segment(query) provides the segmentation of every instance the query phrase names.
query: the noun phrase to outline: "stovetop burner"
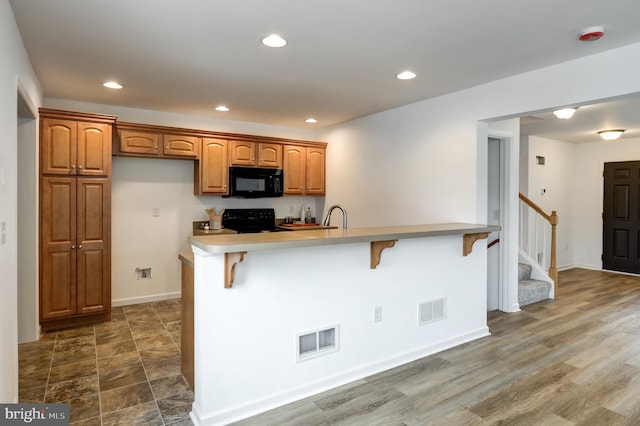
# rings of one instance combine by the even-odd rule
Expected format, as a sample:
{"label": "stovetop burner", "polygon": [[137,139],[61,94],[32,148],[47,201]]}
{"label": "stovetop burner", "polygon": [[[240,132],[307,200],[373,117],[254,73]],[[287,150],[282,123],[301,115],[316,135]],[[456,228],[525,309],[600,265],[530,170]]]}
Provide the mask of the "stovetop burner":
{"label": "stovetop burner", "polygon": [[275,212],[273,208],[255,208],[253,209],[226,209],[222,216],[222,224],[223,228],[234,230],[240,233],[248,233],[271,232],[276,231],[275,222]]}

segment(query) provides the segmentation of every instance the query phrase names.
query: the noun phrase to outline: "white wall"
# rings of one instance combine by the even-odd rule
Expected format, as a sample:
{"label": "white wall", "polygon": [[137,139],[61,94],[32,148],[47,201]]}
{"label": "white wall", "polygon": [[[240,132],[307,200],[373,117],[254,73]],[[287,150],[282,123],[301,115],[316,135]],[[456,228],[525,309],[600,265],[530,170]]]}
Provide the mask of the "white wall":
{"label": "white wall", "polygon": [[[192,232],[192,221],[206,220],[205,207],[237,208],[274,207],[278,218],[288,215],[298,216],[302,204],[311,207],[312,212],[320,221],[324,208],[324,197],[289,196],[275,199],[244,200],[240,199],[225,199],[219,196],[194,196],[193,191],[193,161],[114,157],[112,179],[112,298],[114,306],[131,304],[180,296],[180,264],[177,257],[179,252],[187,252],[191,250],[188,239]],[[194,116],[78,102],[58,99],[44,99],[45,107],[116,115],[120,121],[125,121],[168,126],[309,140],[314,140],[315,135],[312,131]],[[151,268],[151,279],[138,281],[135,270],[139,268]],[[160,207],[160,217],[152,217],[153,207]]]}
{"label": "white wall", "polygon": [[[558,211],[559,223],[557,227],[557,269],[566,269],[574,265],[574,251],[577,246],[573,240],[575,225],[575,216],[574,212],[575,200],[575,192],[574,185],[581,185],[582,176],[576,180],[575,169],[577,165],[576,156],[582,149],[582,145],[532,136],[528,140],[527,162],[528,174],[528,197],[549,214],[553,210]],[[536,164],[536,156],[541,156],[545,158],[545,165]],[[543,188],[546,192],[542,194]]]}
{"label": "white wall", "polygon": [[635,71],[640,64],[640,43],[504,79],[451,94],[419,102],[324,129],[320,133],[320,139],[328,141],[333,148],[328,155],[327,186],[327,204],[342,202],[347,206],[351,223],[356,226],[390,223],[410,223],[476,220],[476,194],[477,166],[477,141],[487,139],[477,133],[477,121],[523,115],[561,105],[586,103],[640,91],[640,82]]}
{"label": "white wall", "polygon": [[572,199],[573,211],[572,221],[574,231],[573,235],[574,257],[573,262],[575,266],[600,270],[602,266],[601,256],[602,252],[602,225],[603,179],[604,162],[627,161],[640,161],[640,139],[627,139],[623,136],[620,140],[607,142],[600,140],[574,146],[571,171],[574,184],[574,191]]}
{"label": "white wall", "polygon": [[[547,211],[557,210],[559,215],[558,234],[558,269],[566,269],[575,267],[602,270],[602,235],[603,170],[605,162],[624,161],[640,161],[640,139],[623,139],[607,142],[598,139],[591,142],[576,144],[532,136],[528,138],[527,163],[529,170],[529,197]],[[545,156],[546,164],[542,166],[536,164],[535,155]],[[545,196],[539,195],[542,187],[547,189]]]}
{"label": "white wall", "polygon": [[[18,249],[17,172],[17,147],[18,135],[17,102],[18,84],[22,87],[23,95],[27,96],[33,105],[38,106],[42,100],[39,84],[32,70],[16,25],[12,10],[7,0],[0,0],[0,130],[2,135],[0,139],[0,222],[6,222],[6,243],[0,246],[0,289],[2,293],[0,300],[0,359],[0,402],[18,402],[17,320],[17,253]],[[37,222],[31,225],[37,228]]]}

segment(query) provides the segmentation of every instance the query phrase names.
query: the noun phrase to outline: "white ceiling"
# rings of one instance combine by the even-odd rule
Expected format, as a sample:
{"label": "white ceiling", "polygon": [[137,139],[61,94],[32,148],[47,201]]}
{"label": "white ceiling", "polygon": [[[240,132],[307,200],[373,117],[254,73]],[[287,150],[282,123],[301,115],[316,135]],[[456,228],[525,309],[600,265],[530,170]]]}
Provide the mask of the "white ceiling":
{"label": "white ceiling", "polygon": [[[10,0],[23,40],[46,97],[68,99],[296,127],[323,127],[516,74],[640,41],[640,0],[540,0],[530,1],[486,0],[185,0]],[[580,42],[577,37],[583,28],[602,24],[607,34],[598,42]],[[260,45],[260,39],[275,31],[290,41],[284,49],[271,49]],[[394,75],[408,68],[419,75],[412,81],[398,81]],[[121,92],[102,88],[101,82],[114,79],[126,86]],[[530,131],[545,132],[541,122],[557,123],[555,119],[530,123]],[[223,114],[212,110],[216,104],[226,104],[232,110]],[[615,125],[627,128],[620,115],[614,115]],[[581,108],[572,121],[596,107]],[[303,123],[307,117],[319,119],[315,126]],[[591,135],[595,129],[592,117],[588,131]]]}

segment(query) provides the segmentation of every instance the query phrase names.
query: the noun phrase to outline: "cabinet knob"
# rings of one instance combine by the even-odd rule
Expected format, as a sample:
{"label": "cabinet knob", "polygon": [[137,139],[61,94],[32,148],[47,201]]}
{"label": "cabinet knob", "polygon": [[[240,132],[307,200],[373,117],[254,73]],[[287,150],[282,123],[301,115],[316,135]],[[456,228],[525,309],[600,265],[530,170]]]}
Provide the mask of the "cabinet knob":
{"label": "cabinet knob", "polygon": [[71,249],[75,249],[76,248],[74,244],[73,246],[72,244]]}
{"label": "cabinet knob", "polygon": [[82,165],[79,165],[78,168],[79,169],[81,170],[83,167]]}
{"label": "cabinet knob", "polygon": [[71,169],[75,169],[75,165],[71,165]]}
{"label": "cabinet knob", "polygon": [[154,149],[157,149],[158,147],[158,145],[154,145]]}
{"label": "cabinet knob", "polygon": [[78,249],[82,249],[82,245],[78,245]]}

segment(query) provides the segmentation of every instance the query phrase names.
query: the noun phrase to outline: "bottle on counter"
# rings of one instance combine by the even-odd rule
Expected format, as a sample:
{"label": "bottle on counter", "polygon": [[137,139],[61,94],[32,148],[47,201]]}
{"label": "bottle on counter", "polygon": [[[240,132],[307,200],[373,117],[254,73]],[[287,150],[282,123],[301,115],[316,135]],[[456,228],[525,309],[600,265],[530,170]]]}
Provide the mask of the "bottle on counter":
{"label": "bottle on counter", "polygon": [[307,209],[305,219],[305,223],[310,224],[308,223],[312,223],[312,215],[310,207],[307,207]]}
{"label": "bottle on counter", "polygon": [[300,222],[304,222],[305,221],[306,213],[306,209],[304,203],[301,207],[300,216]]}

